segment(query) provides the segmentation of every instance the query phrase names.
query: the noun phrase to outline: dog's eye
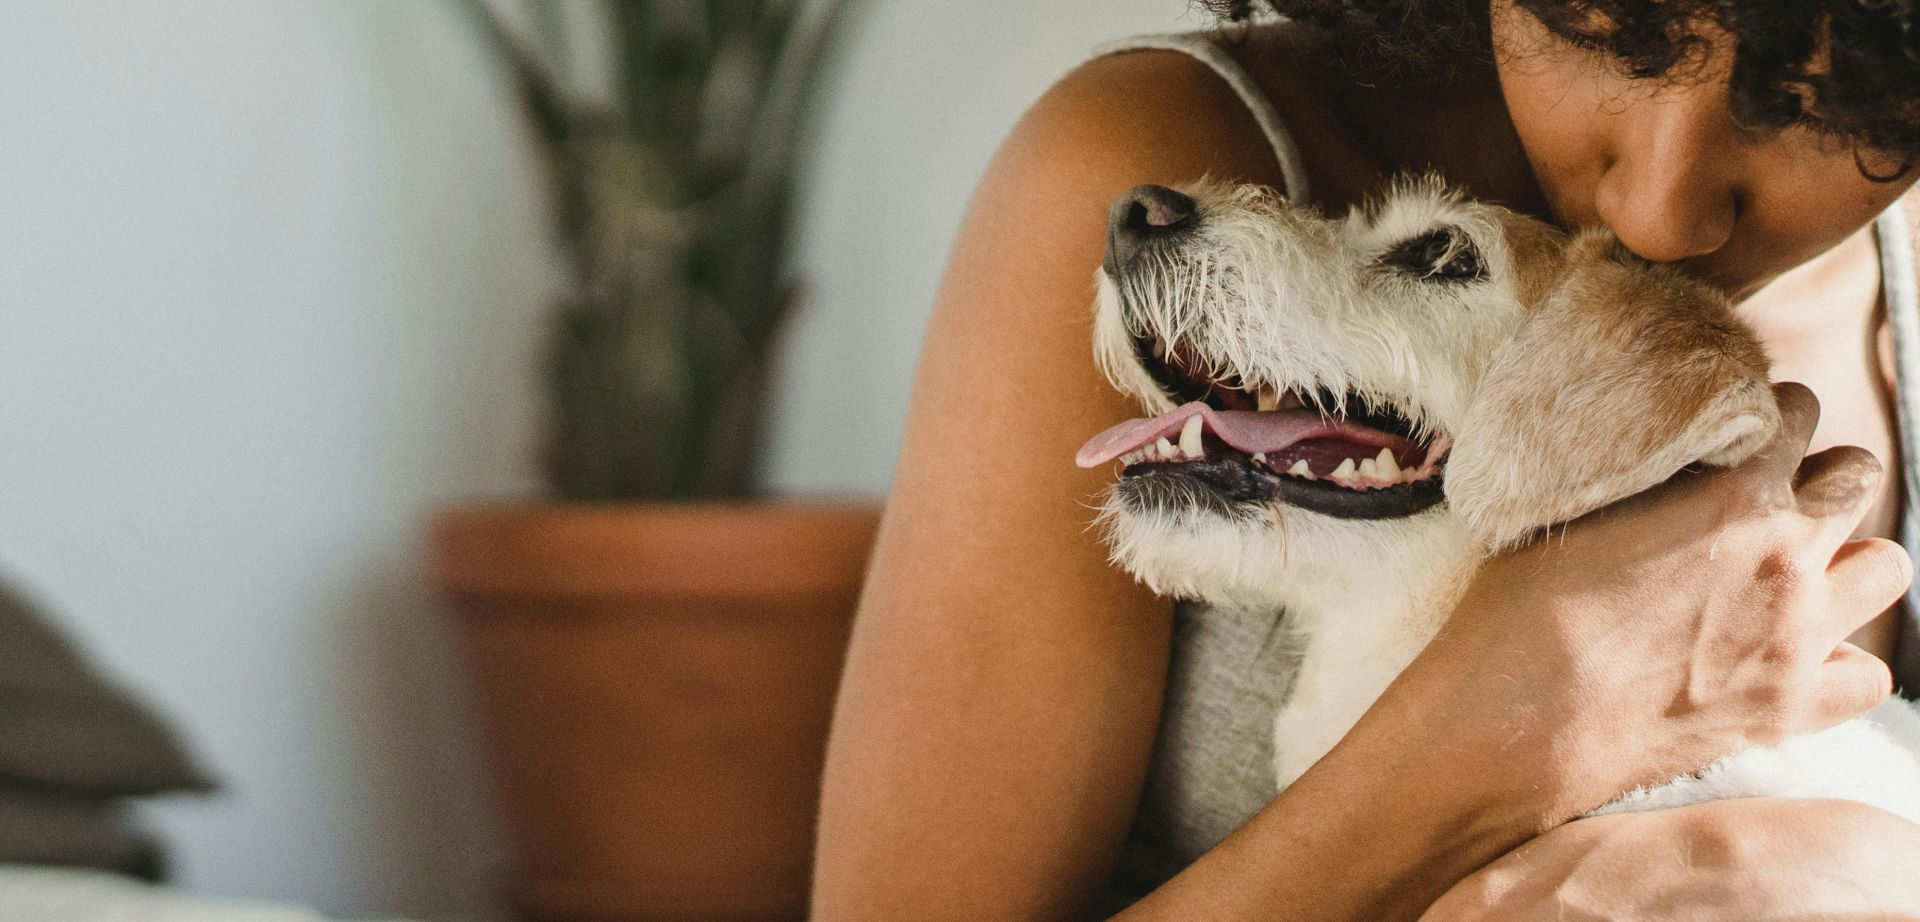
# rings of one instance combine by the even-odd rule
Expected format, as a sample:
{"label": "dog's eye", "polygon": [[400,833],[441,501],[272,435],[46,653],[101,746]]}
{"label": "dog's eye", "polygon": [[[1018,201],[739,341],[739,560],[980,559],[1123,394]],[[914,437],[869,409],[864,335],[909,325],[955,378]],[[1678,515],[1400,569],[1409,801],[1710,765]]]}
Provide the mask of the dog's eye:
{"label": "dog's eye", "polygon": [[1482,278],[1483,268],[1478,251],[1469,237],[1457,228],[1445,227],[1431,231],[1398,244],[1381,257],[1381,262],[1423,278],[1453,281],[1465,281]]}

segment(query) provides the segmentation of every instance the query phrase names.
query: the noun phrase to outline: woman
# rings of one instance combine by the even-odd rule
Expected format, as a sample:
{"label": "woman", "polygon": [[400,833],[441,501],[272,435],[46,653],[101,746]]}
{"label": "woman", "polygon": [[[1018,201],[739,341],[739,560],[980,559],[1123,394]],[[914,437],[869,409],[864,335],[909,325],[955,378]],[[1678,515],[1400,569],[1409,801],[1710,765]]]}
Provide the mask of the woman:
{"label": "woman", "polygon": [[[1661,918],[1920,917],[1920,826],[1856,804],[1758,799],[1567,823],[1620,791],[1692,769],[1727,751],[1834,724],[1863,711],[1889,688],[1883,658],[1895,654],[1893,607],[1910,580],[1908,555],[1894,542],[1901,487],[1873,458],[1898,460],[1874,218],[1913,184],[1920,134],[1912,8],[1884,3],[1509,0],[1475,3],[1279,1],[1278,9],[1322,28],[1249,26],[1221,47],[1183,43],[1098,57],[1057,83],[1015,129],[982,182],[957,243],[925,348],[903,455],[847,667],[826,773],[815,898],[817,919],[1072,919],[1121,908],[1119,919]],[[1131,414],[1091,365],[1089,281],[1101,257],[1105,205],[1135,183],[1177,184],[1206,174],[1274,185],[1338,211],[1398,171],[1432,166],[1466,189],[1569,227],[1606,224],[1639,256],[1675,264],[1735,296],[1773,355],[1785,407],[1787,428],[1760,457],[1732,472],[1688,475],[1579,523],[1561,540],[1496,560],[1481,573],[1443,632],[1333,752],[1279,796],[1208,786],[1262,755],[1234,749],[1233,722],[1272,703],[1218,695],[1217,681],[1277,682],[1284,667],[1252,653],[1232,667],[1186,668],[1216,612],[1176,613],[1107,566],[1086,506],[1108,476],[1066,463],[1082,439]],[[1244,19],[1250,0],[1222,0],[1223,12]]]}

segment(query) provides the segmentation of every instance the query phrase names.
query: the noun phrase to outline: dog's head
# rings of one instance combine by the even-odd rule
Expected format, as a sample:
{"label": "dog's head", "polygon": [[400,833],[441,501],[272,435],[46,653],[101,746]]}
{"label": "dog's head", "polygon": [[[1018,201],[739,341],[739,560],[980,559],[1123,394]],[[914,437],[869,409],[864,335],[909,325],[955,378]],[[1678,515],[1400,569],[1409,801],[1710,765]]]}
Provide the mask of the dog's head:
{"label": "dog's head", "polygon": [[1380,199],[1336,219],[1289,203],[1263,187],[1202,184],[1183,191],[1143,185],[1114,203],[1108,250],[1098,281],[1096,354],[1109,379],[1154,414],[1101,433],[1080,452],[1082,465],[1125,462],[1104,511],[1118,561],[1157,588],[1179,595],[1245,599],[1282,558],[1310,543],[1331,554],[1362,555],[1443,519],[1463,528],[1482,549],[1502,546],[1657,484],[1688,463],[1733,464],[1764,442],[1778,422],[1763,351],[1723,296],[1670,270],[1640,261],[1602,233],[1567,236],[1536,220],[1458,195],[1431,178],[1395,182]]}

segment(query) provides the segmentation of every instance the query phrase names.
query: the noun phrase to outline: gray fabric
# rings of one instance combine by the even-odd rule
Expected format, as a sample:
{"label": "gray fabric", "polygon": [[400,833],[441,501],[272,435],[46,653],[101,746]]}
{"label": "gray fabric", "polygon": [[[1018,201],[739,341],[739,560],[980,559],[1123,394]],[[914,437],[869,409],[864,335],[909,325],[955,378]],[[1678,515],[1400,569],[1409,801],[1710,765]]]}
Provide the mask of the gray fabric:
{"label": "gray fabric", "polygon": [[[1282,612],[1230,611],[1185,604],[1178,610],[1161,727],[1135,820],[1102,908],[1114,913],[1159,886],[1253,816],[1278,793],[1272,776],[1273,724],[1299,659],[1287,644]],[[1916,302],[1914,264],[1908,229],[1897,204],[1878,220],[1885,297],[1895,343],[1898,419],[1903,466],[1902,544],[1920,561],[1920,517],[1914,510],[1920,491],[1920,333],[1920,302]],[[1240,95],[1267,133],[1288,176],[1297,171],[1298,153],[1271,105],[1248,74],[1204,34],[1148,36],[1104,46],[1100,54],[1147,48],[1179,50],[1191,54],[1214,70]],[[1920,587],[1910,590],[1902,615],[1902,638],[1894,666],[1896,679],[1909,695],[1920,691],[1920,639]],[[1285,190],[1294,201],[1306,201],[1304,190]]]}
{"label": "gray fabric", "polygon": [[[1902,481],[1902,504],[1898,537],[1911,556],[1920,563],[1920,293],[1909,224],[1901,203],[1897,201],[1875,223],[1880,249],[1883,297],[1893,344],[1896,416]],[[1897,685],[1905,697],[1920,699],[1920,582],[1910,586],[1901,609],[1901,633],[1892,664]]]}
{"label": "gray fabric", "polygon": [[1181,605],[1177,611],[1159,742],[1152,757],[1131,836],[1121,858],[1111,909],[1115,910],[1141,897],[1230,834],[1278,793],[1274,772],[1273,724],[1300,658],[1278,613]]}
{"label": "gray fabric", "polygon": [[163,863],[160,845],[133,821],[129,808],[118,798],[0,783],[0,864],[28,864],[96,868],[156,881],[162,876]]}

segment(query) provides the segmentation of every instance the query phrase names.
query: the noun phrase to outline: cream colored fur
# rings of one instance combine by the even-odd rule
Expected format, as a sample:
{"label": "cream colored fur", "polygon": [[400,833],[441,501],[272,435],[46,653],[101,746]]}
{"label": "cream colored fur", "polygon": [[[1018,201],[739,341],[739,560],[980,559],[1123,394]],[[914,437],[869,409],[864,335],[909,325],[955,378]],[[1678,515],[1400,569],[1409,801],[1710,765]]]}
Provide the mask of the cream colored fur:
{"label": "cream colored fur", "polygon": [[[1161,593],[1223,606],[1283,610],[1304,651],[1294,685],[1275,722],[1275,777],[1284,788],[1329,750],[1430,639],[1485,556],[1660,482],[1688,464],[1731,465],[1751,455],[1779,425],[1763,351],[1723,297],[1668,270],[1637,261],[1602,234],[1567,238],[1539,222],[1459,196],[1431,178],[1398,182],[1373,206],[1329,219],[1257,187],[1204,183],[1184,191],[1198,203],[1198,221],[1172,242],[1098,281],[1095,350],[1108,379],[1156,415],[1175,405],[1136,357],[1136,337],[1152,337],[1220,378],[1235,374],[1248,384],[1352,393],[1364,404],[1396,407],[1425,434],[1451,440],[1442,504],[1403,518],[1363,520],[1332,517],[1276,502],[1221,512],[1197,501],[1192,508],[1134,505],[1115,490],[1100,516],[1116,563]],[[1920,821],[1920,718],[1905,702],[1893,698],[1872,714],[1820,734],[1740,753],[1667,785],[1626,795],[1598,812],[1660,808],[1722,797],[1759,795],[1839,797],[1862,801]],[[1380,254],[1399,242],[1449,225],[1478,248],[1485,278],[1466,283],[1436,283],[1380,268]]]}

